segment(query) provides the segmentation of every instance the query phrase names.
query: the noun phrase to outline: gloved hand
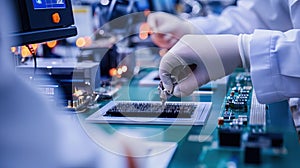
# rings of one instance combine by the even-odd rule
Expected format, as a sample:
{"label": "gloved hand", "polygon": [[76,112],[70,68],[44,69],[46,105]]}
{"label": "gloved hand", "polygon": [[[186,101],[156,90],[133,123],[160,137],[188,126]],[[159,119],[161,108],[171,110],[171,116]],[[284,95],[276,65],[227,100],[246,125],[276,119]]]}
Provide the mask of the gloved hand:
{"label": "gloved hand", "polygon": [[157,12],[155,13],[151,13],[148,17],[147,21],[153,33],[151,36],[153,42],[160,47],[168,49],[172,47],[182,36],[188,34],[192,34],[196,32],[196,28],[190,23],[176,16],[167,13],[161,12]]}
{"label": "gloved hand", "polygon": [[185,35],[163,56],[159,68],[159,74],[165,89],[170,93],[178,97],[187,96],[200,86],[208,82],[222,77],[227,75],[235,70],[235,68],[242,65],[241,56],[240,58],[238,43],[238,36],[232,35]]}

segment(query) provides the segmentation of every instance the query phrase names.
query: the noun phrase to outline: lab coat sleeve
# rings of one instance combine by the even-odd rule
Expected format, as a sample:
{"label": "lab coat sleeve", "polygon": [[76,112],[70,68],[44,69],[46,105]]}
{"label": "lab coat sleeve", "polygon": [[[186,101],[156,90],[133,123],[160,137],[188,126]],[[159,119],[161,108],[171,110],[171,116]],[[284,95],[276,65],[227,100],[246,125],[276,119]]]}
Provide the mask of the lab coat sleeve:
{"label": "lab coat sleeve", "polygon": [[255,30],[250,43],[250,68],[253,85],[256,91],[257,97],[259,102],[264,103],[270,103],[285,100],[289,98],[296,97],[300,97],[300,69],[299,65],[300,61],[300,29],[293,29],[288,31],[284,32],[268,30]]}
{"label": "lab coat sleeve", "polygon": [[189,19],[190,23],[194,25],[197,31],[196,33],[203,34],[239,34],[244,33],[251,34],[256,29],[270,29],[275,30],[286,31],[292,28],[291,20],[288,14],[289,12],[285,1],[279,0],[239,0],[237,6],[232,6],[228,7],[219,15],[209,15],[206,17],[200,17]]}
{"label": "lab coat sleeve", "polygon": [[239,2],[238,6],[232,6],[228,7],[223,11],[221,15],[209,15],[206,17],[200,17],[189,19],[190,22],[196,27],[198,32],[196,33],[205,34],[233,34],[248,33],[252,33],[255,28],[264,28],[263,24],[261,23],[256,14],[256,13],[251,10],[252,6],[254,6],[254,2],[248,1],[243,1]]}

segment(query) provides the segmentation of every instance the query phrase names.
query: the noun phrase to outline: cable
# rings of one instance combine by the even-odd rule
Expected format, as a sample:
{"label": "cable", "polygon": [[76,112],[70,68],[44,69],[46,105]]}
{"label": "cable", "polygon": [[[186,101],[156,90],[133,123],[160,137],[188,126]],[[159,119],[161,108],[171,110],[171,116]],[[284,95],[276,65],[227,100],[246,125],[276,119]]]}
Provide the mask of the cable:
{"label": "cable", "polygon": [[34,60],[34,67],[33,80],[34,78],[36,73],[37,65],[36,54],[34,49],[31,44],[27,44],[26,46],[32,55],[32,56]]}

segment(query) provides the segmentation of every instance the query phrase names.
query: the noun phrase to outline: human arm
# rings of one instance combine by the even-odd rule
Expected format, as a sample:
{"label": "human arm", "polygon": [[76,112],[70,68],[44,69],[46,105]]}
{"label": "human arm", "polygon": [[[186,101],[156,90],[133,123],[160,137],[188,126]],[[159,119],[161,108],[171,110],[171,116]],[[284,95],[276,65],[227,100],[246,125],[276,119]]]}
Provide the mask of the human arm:
{"label": "human arm", "polygon": [[239,0],[237,6],[229,6],[219,15],[213,15],[211,14],[206,17],[198,17],[185,20],[175,16],[161,12],[153,13],[148,16],[148,23],[154,32],[151,37],[154,43],[163,48],[171,48],[184,34],[229,34],[252,33],[256,29],[268,29],[286,31],[293,28],[290,16],[288,4],[286,1],[278,0]]}
{"label": "human arm", "polygon": [[[232,35],[186,35],[163,57],[160,66],[160,76],[165,88],[178,97],[190,95],[196,89],[207,82],[229,74],[237,67],[243,65],[250,68],[253,85],[257,95],[258,100],[262,103],[271,103],[286,100],[293,97],[300,97],[300,69],[298,65],[300,61],[300,30],[295,29],[285,32],[266,30],[257,30],[251,35],[240,35],[239,37]],[[192,64],[197,64],[196,68],[185,69],[180,67],[185,67]],[[177,82],[174,82],[172,76],[177,77]]]}
{"label": "human arm", "polygon": [[249,58],[250,64],[250,69],[253,85],[257,95],[258,100],[262,103],[271,103],[286,100],[293,97],[300,97],[300,68],[297,66],[300,62],[300,29],[293,29],[285,32],[268,30],[256,30],[253,35],[248,37],[249,44],[249,51],[245,52],[247,58]]}
{"label": "human arm", "polygon": [[188,21],[193,24],[198,31],[204,34],[229,34],[252,33],[256,29],[270,29],[275,30],[286,31],[292,28],[291,19],[289,15],[289,9],[288,5],[285,1],[279,0],[263,0],[265,1],[257,0],[240,0],[237,2],[237,6],[230,6],[224,9],[221,15],[209,15],[206,17],[198,17],[189,19]]}

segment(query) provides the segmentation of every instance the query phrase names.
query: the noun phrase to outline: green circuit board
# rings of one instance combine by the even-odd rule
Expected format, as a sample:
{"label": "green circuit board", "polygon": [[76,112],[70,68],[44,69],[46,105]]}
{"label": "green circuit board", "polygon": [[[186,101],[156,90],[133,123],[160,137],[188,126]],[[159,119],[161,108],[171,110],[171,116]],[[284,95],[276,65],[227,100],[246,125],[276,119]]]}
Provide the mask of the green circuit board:
{"label": "green circuit board", "polygon": [[248,72],[238,72],[230,76],[226,95],[223,102],[218,120],[217,127],[215,133],[216,138],[208,145],[203,147],[201,155],[199,156],[200,166],[225,167],[229,167],[233,165],[238,167],[248,165],[264,165],[264,160],[268,160],[268,157],[281,157],[287,154],[287,151],[284,145],[283,134],[276,132],[269,132],[266,126],[268,107],[267,105],[258,103],[255,92],[252,86],[251,77]]}

